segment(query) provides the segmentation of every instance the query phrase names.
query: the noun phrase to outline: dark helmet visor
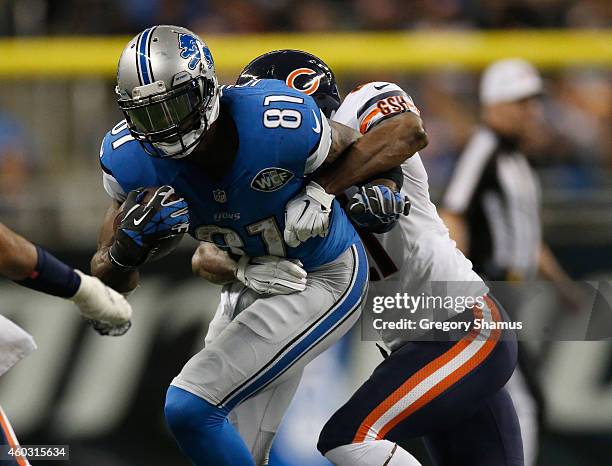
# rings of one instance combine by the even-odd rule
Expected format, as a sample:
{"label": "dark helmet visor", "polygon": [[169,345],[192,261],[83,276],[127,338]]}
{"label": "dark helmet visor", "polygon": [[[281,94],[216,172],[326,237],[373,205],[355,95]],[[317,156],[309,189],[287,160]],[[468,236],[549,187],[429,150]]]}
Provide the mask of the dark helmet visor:
{"label": "dark helmet visor", "polygon": [[174,95],[169,95],[157,101],[154,97],[147,100],[140,105],[121,105],[130,125],[132,131],[139,134],[146,135],[163,134],[170,130],[175,129],[186,119],[192,115],[198,113],[201,106],[200,94],[195,86],[184,90],[184,92]]}

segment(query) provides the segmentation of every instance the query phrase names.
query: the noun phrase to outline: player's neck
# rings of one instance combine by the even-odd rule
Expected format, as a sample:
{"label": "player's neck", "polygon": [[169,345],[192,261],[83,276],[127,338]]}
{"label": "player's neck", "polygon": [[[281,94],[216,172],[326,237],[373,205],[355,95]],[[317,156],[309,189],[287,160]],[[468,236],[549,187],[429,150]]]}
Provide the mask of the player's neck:
{"label": "player's neck", "polygon": [[211,126],[194,152],[189,156],[189,160],[203,170],[207,176],[214,179],[218,179],[227,175],[230,171],[235,159],[238,147],[238,138],[236,128],[233,120],[227,112],[221,111],[219,117]]}

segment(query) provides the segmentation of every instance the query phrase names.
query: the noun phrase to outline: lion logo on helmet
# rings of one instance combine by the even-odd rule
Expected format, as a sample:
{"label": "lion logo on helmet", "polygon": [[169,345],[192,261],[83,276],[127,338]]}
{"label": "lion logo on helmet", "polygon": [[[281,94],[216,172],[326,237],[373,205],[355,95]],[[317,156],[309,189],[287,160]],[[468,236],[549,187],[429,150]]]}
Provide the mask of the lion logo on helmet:
{"label": "lion logo on helmet", "polygon": [[193,35],[189,34],[179,33],[178,38],[179,46],[181,50],[180,54],[181,58],[189,60],[188,67],[191,70],[195,70],[198,65],[201,61],[203,52],[206,63],[210,69],[213,65],[213,61],[211,52],[204,44]]}

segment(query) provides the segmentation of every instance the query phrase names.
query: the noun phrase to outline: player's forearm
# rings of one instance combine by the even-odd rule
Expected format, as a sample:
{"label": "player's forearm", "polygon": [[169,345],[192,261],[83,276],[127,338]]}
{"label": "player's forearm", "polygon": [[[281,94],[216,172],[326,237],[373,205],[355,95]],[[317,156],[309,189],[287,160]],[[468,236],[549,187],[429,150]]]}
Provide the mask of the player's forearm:
{"label": "player's forearm", "polygon": [[213,245],[209,243],[202,243],[195,252],[192,258],[192,269],[194,274],[203,278],[213,283],[222,285],[234,281],[236,277],[237,262],[232,259],[228,254]]}
{"label": "player's forearm", "polygon": [[419,150],[425,147],[428,142],[427,135],[423,127],[421,119],[417,115],[410,113],[404,113],[382,122],[351,145],[335,164],[322,170],[317,176],[316,180],[328,193],[339,194],[349,187],[364,181],[376,175],[399,165]]}
{"label": "player's forearm", "polygon": [[109,252],[114,240],[115,233],[114,222],[121,208],[121,204],[117,201],[113,201],[107,211],[99,233],[97,250],[90,263],[92,275],[98,278],[108,286],[122,293],[127,293],[133,290],[138,286],[139,280],[139,272],[137,268],[120,268],[113,264],[110,259]]}
{"label": "player's forearm", "polygon": [[91,261],[91,271],[92,275],[100,279],[103,283],[121,293],[128,293],[132,291],[138,286],[140,274],[137,268],[121,269],[114,265],[111,261],[108,253],[109,247],[103,247],[96,252]]}
{"label": "player's forearm", "polygon": [[30,242],[1,224],[0,225],[0,275],[12,280],[22,280],[29,276],[35,269],[37,262],[37,254],[36,247]]}

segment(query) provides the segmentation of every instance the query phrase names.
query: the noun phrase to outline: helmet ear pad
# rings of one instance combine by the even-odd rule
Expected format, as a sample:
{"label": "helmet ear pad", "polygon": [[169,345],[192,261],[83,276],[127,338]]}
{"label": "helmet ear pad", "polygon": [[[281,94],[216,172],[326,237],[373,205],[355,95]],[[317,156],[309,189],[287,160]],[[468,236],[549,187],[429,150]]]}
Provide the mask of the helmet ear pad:
{"label": "helmet ear pad", "polygon": [[341,102],[332,95],[328,94],[319,93],[312,96],[313,97],[317,105],[328,119],[331,118],[340,106]]}

